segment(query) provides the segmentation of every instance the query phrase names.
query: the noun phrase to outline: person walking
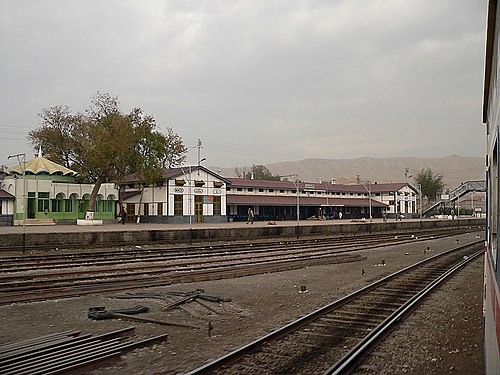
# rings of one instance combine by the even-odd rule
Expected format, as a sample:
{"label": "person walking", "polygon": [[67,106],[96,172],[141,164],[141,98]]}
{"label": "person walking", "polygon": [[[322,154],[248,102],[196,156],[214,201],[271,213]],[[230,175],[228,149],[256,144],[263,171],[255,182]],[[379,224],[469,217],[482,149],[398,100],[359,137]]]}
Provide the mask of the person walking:
{"label": "person walking", "polygon": [[249,207],[247,217],[247,225],[248,223],[253,224],[254,216],[254,215],[253,211],[251,207]]}

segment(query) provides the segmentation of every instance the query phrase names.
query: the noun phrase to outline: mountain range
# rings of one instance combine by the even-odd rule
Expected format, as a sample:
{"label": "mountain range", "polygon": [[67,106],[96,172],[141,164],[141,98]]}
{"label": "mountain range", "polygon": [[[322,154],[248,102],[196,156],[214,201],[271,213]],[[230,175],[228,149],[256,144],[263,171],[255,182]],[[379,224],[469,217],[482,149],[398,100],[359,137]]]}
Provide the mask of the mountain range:
{"label": "mountain range", "polygon": [[[300,181],[315,182],[330,182],[334,179],[336,184],[354,184],[358,182],[384,183],[393,182],[404,182],[415,183],[414,177],[424,169],[430,168],[434,174],[442,175],[445,189],[452,189],[458,186],[463,182],[473,180],[485,180],[485,159],[481,157],[473,157],[453,155],[448,157],[436,158],[402,157],[398,158],[382,158],[364,157],[352,159],[325,159],[313,158],[292,162],[280,162],[264,165],[275,175],[284,175],[297,174]],[[213,168],[213,170],[220,170],[220,174],[227,177],[236,177],[235,170],[228,168]]]}

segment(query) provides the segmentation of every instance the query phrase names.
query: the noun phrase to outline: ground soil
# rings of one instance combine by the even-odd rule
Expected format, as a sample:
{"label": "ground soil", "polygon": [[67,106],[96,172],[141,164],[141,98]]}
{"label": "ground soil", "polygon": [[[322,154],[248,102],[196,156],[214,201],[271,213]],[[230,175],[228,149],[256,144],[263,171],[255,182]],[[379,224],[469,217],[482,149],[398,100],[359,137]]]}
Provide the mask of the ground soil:
{"label": "ground soil", "polygon": [[[457,246],[457,240],[463,243],[477,240],[477,233],[360,252],[367,259],[359,262],[309,267],[297,270],[230,279],[129,290],[130,293],[164,293],[168,291],[191,291],[199,288],[232,300],[218,303],[206,302],[216,313],[193,302],[186,305],[190,312],[179,309],[165,311],[165,302],[153,298],[118,299],[125,292],[117,292],[50,301],[0,306],[0,344],[70,330],[79,330],[83,333],[99,334],[130,326],[136,326],[134,341],[164,333],[170,335],[167,342],[135,350],[108,364],[85,372],[92,375],[111,374],[183,374],[240,346],[384,276],[432,255]],[[377,350],[383,356],[369,358],[367,364],[387,374],[404,372],[417,374],[450,372],[474,374],[483,374],[481,311],[482,269],[480,260],[468,269],[465,281],[449,281],[442,297],[433,297],[391,338],[386,345]],[[140,316],[199,326],[200,329],[185,328],[118,320],[95,321],[87,318],[88,307],[104,306],[108,309],[128,308],[137,305],[147,305],[151,311]],[[209,321],[213,328],[209,334]],[[431,252],[423,252],[428,246]]]}

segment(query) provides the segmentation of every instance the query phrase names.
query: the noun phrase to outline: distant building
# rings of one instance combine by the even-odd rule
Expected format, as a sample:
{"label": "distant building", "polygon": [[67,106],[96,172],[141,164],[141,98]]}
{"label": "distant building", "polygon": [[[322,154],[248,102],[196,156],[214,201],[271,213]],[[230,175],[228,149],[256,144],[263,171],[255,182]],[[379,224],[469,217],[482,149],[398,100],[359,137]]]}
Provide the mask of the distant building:
{"label": "distant building", "polygon": [[335,219],[341,217],[345,219],[369,219],[371,206],[372,218],[380,218],[385,213],[389,217],[395,217],[398,212],[411,219],[417,211],[417,192],[411,185],[404,183],[354,185],[344,185],[338,184],[259,180],[235,178],[229,178],[230,183],[227,188],[228,216],[229,220],[246,220],[246,213],[249,207],[253,208],[257,219],[266,220],[293,220],[297,218],[297,203],[298,203],[300,220],[311,218],[322,219]]}
{"label": "distant building", "polygon": [[[4,176],[0,183],[0,192],[1,214],[10,216],[13,224],[22,224],[25,212],[28,223],[34,223],[42,221],[46,223],[62,223],[73,224],[78,219],[84,219],[88,206],[88,201],[94,184],[80,184],[75,181],[76,172],[49,160],[43,157],[40,151],[39,156],[26,162],[24,175],[24,163],[18,164],[0,172]],[[114,220],[116,202],[118,198],[118,190],[114,184],[106,183],[101,186],[97,199],[94,218],[105,220]],[[23,197],[26,196],[26,211]],[[24,185],[26,181],[26,192]]]}

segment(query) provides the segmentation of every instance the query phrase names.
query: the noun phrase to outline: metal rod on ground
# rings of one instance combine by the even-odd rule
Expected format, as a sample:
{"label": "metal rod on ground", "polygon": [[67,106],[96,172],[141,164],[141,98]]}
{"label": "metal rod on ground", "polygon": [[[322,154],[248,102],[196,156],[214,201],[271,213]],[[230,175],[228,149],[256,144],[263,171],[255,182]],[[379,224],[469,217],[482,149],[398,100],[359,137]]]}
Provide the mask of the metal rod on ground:
{"label": "metal rod on ground", "polygon": [[175,307],[188,301],[189,301],[198,297],[199,293],[194,293],[194,294],[189,296],[185,298],[183,298],[166,306],[165,309],[167,310],[173,307]]}
{"label": "metal rod on ground", "polygon": [[153,319],[145,318],[119,313],[114,313],[113,311],[113,316],[116,317],[124,319],[137,321],[153,323],[163,325],[174,326],[185,327],[189,328],[200,329],[200,327],[192,325],[187,324],[177,323],[166,321]]}

